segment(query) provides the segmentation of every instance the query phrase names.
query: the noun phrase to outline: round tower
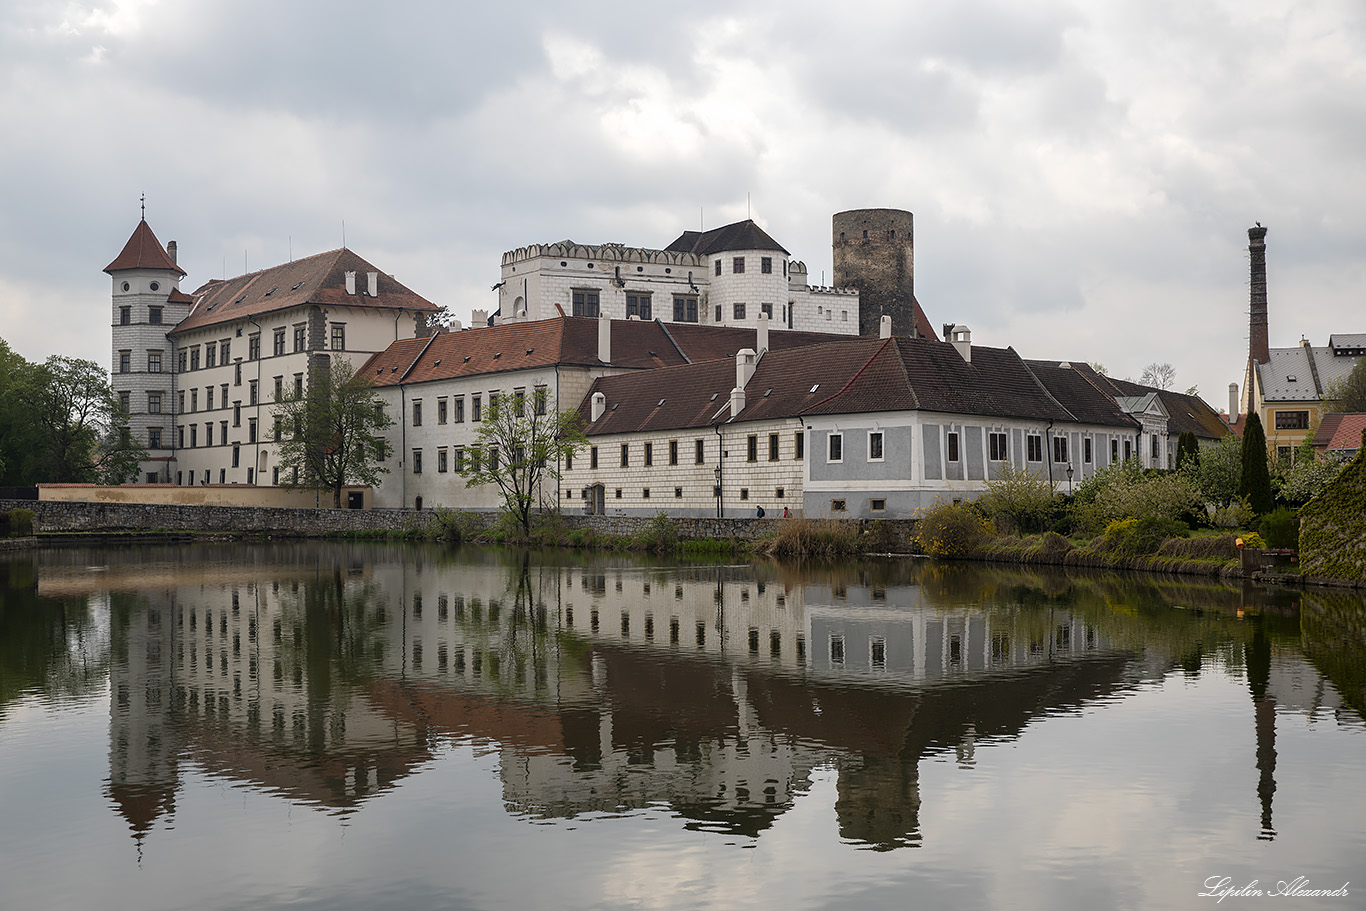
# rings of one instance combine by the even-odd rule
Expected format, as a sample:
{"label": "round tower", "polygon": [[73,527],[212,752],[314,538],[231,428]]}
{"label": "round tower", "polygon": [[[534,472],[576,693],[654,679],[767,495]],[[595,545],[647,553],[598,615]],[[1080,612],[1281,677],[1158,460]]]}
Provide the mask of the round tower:
{"label": "round tower", "polygon": [[926,327],[915,327],[913,237],[913,215],[910,211],[882,208],[850,210],[834,214],[832,221],[833,275],[835,287],[855,288],[860,291],[859,334],[877,337],[882,315],[891,315],[893,335],[914,336],[917,328],[924,334],[933,335]]}

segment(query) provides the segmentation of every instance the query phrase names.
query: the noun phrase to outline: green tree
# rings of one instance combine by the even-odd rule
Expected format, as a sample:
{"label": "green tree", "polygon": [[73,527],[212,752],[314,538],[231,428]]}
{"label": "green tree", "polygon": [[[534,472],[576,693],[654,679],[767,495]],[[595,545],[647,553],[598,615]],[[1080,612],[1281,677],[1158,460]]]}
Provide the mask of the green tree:
{"label": "green tree", "polygon": [[1263,427],[1258,415],[1252,411],[1248,416],[1243,436],[1239,493],[1247,497],[1249,504],[1256,514],[1263,515],[1275,507],[1268,464],[1267,445]]}
{"label": "green tree", "polygon": [[987,490],[974,504],[1001,526],[1012,526],[1011,530],[1027,531],[1042,531],[1054,508],[1056,495],[1052,485],[1044,475],[1005,463],[999,477],[987,482]]}
{"label": "green tree", "polygon": [[104,369],[95,362],[61,356],[53,356],[31,372],[27,386],[33,405],[36,466],[32,473],[34,481],[117,484],[132,480],[136,475],[138,463],[148,455],[129,432],[127,415],[114,396]]}
{"label": "green tree", "polygon": [[1278,470],[1272,482],[1278,500],[1295,507],[1299,507],[1315,496],[1337,478],[1345,464],[1320,457],[1314,450],[1312,434],[1296,449],[1292,460],[1284,460],[1285,464],[1278,463]]}
{"label": "green tree", "polygon": [[520,527],[524,536],[529,536],[533,508],[547,481],[559,481],[561,462],[588,442],[578,412],[561,412],[548,406],[546,389],[537,388],[530,403],[521,394],[490,401],[488,411],[476,434],[476,445],[468,460],[457,468],[469,487],[493,484],[502,497],[504,510]]}
{"label": "green tree", "polygon": [[4,340],[0,338],[0,483],[9,486],[27,486],[32,480],[30,476],[37,446],[34,438],[36,412],[33,406],[33,365],[12,350]]}
{"label": "green tree", "polygon": [[1185,464],[1189,463],[1193,466],[1198,466],[1200,458],[1199,445],[1194,433],[1190,431],[1184,431],[1179,435],[1175,462],[1175,466],[1179,471]]}
{"label": "green tree", "polygon": [[1199,462],[1193,471],[1197,484],[1205,500],[1218,506],[1228,506],[1239,498],[1242,464],[1242,441],[1236,434],[1228,433],[1216,445],[1200,454]]}
{"label": "green tree", "polygon": [[1325,404],[1329,411],[1339,413],[1366,413],[1366,357],[1360,357],[1348,376],[1331,385],[1325,393]]}
{"label": "green tree", "polygon": [[284,395],[276,402],[275,413],[283,439],[277,440],[283,477],[282,487],[321,487],[333,490],[333,506],[340,509],[342,489],[349,485],[375,485],[387,470],[382,463],[388,458],[389,444],[382,432],[393,424],[368,377],[357,375],[349,361],[335,360],[330,367],[313,367],[305,391]]}

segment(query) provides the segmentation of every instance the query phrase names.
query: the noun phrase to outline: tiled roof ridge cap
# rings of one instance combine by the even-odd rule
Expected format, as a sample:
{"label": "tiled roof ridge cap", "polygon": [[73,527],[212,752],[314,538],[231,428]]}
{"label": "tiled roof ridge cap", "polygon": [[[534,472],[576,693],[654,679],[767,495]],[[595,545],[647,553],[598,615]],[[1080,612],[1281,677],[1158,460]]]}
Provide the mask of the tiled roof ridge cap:
{"label": "tiled roof ridge cap", "polygon": [[1034,372],[1026,359],[1022,358],[1012,346],[1008,346],[1005,350],[1011,352],[1045,396],[1051,401],[1074,423],[1081,423],[1077,417],[1050,392],[1046,386]]}
{"label": "tiled roof ridge cap", "polygon": [[[836,398],[848,390],[878,358],[895,339],[889,338],[883,341],[846,382],[842,387],[824,398],[798,411],[802,413],[819,407]],[[919,401],[905,374],[904,364],[901,364],[898,357],[898,366],[900,370],[917,408],[919,407]]]}

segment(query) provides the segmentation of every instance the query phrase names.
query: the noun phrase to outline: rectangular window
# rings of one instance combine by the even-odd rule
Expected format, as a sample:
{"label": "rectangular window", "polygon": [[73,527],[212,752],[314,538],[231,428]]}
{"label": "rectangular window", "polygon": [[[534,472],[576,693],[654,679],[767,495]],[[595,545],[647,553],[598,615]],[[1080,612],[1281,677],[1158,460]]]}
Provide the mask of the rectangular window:
{"label": "rectangular window", "polygon": [[869,501],[869,509],[873,512],[884,512],[886,508],[886,503],[885,499],[879,498],[871,498]]}
{"label": "rectangular window", "polygon": [[[573,451],[565,451],[565,471],[573,471]],[[566,491],[567,496],[571,495],[571,492]]]}
{"label": "rectangular window", "polygon": [[185,393],[183,390],[178,393],[178,413],[185,413]]}
{"label": "rectangular window", "polygon": [[241,427],[241,402],[233,402],[233,427]]}
{"label": "rectangular window", "polygon": [[495,446],[490,446],[488,453],[488,464],[490,472],[496,472],[499,467],[499,449]]}
{"label": "rectangular window", "polygon": [[422,473],[422,449],[414,449],[412,452],[412,471],[414,474],[418,474]]}
{"label": "rectangular window", "polygon": [[674,322],[689,322],[694,323],[698,322],[698,299],[694,296],[675,295],[673,300],[674,306]]}
{"label": "rectangular window", "polygon": [[595,290],[582,289],[571,291],[572,309],[572,315],[578,317],[591,317],[595,318],[600,315],[599,292]]}
{"label": "rectangular window", "polygon": [[960,460],[960,444],[959,433],[955,431],[947,432],[947,458],[949,462],[956,462]]}
{"label": "rectangular window", "polygon": [[1159,457],[1159,436],[1156,434],[1151,434],[1151,458],[1156,461]]}
{"label": "rectangular window", "polygon": [[1309,426],[1309,411],[1278,411],[1275,415],[1275,430],[1306,430]]}
{"label": "rectangular window", "polygon": [[283,397],[283,376],[274,376],[274,400],[279,402]]}
{"label": "rectangular window", "polygon": [[674,487],[674,498],[682,498],[683,492],[682,487]]}
{"label": "rectangular window", "polygon": [[714,321],[719,323],[722,319],[722,305],[716,304],[714,310]]}
{"label": "rectangular window", "polygon": [[331,326],[330,349],[334,351],[346,351],[345,332],[345,324],[333,323]]}
{"label": "rectangular window", "polygon": [[119,354],[119,373],[124,374],[131,372],[131,351],[121,351]]}
{"label": "rectangular window", "polygon": [[260,359],[260,334],[249,335],[248,344],[248,360],[253,361]]}
{"label": "rectangular window", "polygon": [[653,466],[653,444],[647,441],[644,445],[644,466]]}
{"label": "rectangular window", "polygon": [[761,274],[772,274],[772,257],[761,257]]}
{"label": "rectangular window", "polygon": [[162,351],[149,351],[147,357],[147,367],[149,373],[158,373],[162,372]]}
{"label": "rectangular window", "polygon": [[752,434],[747,436],[746,447],[746,458],[748,462],[753,462],[757,461],[757,456],[758,452],[757,445],[758,436]]}
{"label": "rectangular window", "polygon": [[416,427],[420,427],[422,423],[422,404],[420,400],[416,400],[412,402],[412,417],[411,426]]}
{"label": "rectangular window", "polygon": [[1068,460],[1068,440],[1066,436],[1053,437],[1053,461],[1056,463],[1066,463]]}
{"label": "rectangular window", "polygon": [[293,328],[293,352],[298,353],[306,350],[306,324],[296,324]]}
{"label": "rectangular window", "polygon": [[221,365],[226,366],[230,363],[230,340],[224,340],[220,342],[220,352],[219,361]]}
{"label": "rectangular window", "polygon": [[285,340],[286,332],[285,328],[281,327],[275,329],[273,335],[273,355],[282,357],[285,353]]}
{"label": "rectangular window", "polygon": [[679,448],[677,440],[671,440],[669,443],[669,465],[677,465],[679,461]]}
{"label": "rectangular window", "polygon": [[534,414],[543,416],[547,414],[549,392],[547,386],[536,386],[533,394],[534,408]]}
{"label": "rectangular window", "polygon": [[190,370],[198,370],[200,366],[200,350],[199,346],[195,346],[190,349]]}
{"label": "rectangular window", "polygon": [[733,303],[733,318],[736,320],[744,320],[746,317],[746,307],[745,303]]}
{"label": "rectangular window", "polygon": [[242,382],[242,369],[240,360],[234,364],[234,386],[240,386]]}
{"label": "rectangular window", "polygon": [[695,442],[695,464],[704,464],[705,460],[704,453],[704,440],[698,438]]}
{"label": "rectangular window", "polygon": [[471,397],[471,418],[472,422],[482,422],[482,409],[481,396],[476,394]]}
{"label": "rectangular window", "polygon": [[163,322],[163,307],[153,306],[149,308],[149,323],[153,325],[161,325]]}
{"label": "rectangular window", "polygon": [[590,448],[590,468],[594,469],[598,469],[598,447],[594,446]]}
{"label": "rectangular window", "polygon": [[499,393],[495,391],[488,394],[488,414],[489,420],[497,420],[499,400]]}
{"label": "rectangular window", "polygon": [[437,471],[444,474],[448,469],[447,458],[448,460],[448,453],[446,447],[440,447],[437,451]]}
{"label": "rectangular window", "polygon": [[842,462],[842,434],[838,433],[831,433],[828,438],[828,462]]}
{"label": "rectangular window", "polygon": [[742,256],[733,257],[733,274],[743,274],[745,271],[745,258]]}
{"label": "rectangular window", "polygon": [[148,413],[155,414],[161,413],[162,393],[148,393]]}
{"label": "rectangular window", "polygon": [[1118,439],[1111,439],[1111,463],[1118,461],[1119,457],[1119,443]]}
{"label": "rectangular window", "polygon": [[798,431],[794,433],[794,459],[799,460],[804,460],[804,431]]}
{"label": "rectangular window", "polygon": [[119,394],[120,407],[124,413],[129,413],[131,408],[131,394],[127,391],[122,391]]}
{"label": "rectangular window", "polygon": [[191,390],[191,397],[190,412],[193,413],[198,411],[198,390],[196,389]]}
{"label": "rectangular window", "polygon": [[454,423],[464,423],[464,396],[457,396],[453,398],[454,410]]}
{"label": "rectangular window", "polygon": [[463,447],[456,446],[453,452],[453,468],[456,473],[462,473],[465,468],[465,451]]}
{"label": "rectangular window", "polygon": [[205,346],[205,368],[212,368],[216,366],[216,356],[217,350],[214,344],[210,343]]}
{"label": "rectangular window", "polygon": [[131,306],[122,306],[120,309],[120,325],[126,326],[131,324]]}
{"label": "rectangular window", "polygon": [[198,439],[198,425],[192,424],[190,427],[190,448],[196,448]]}
{"label": "rectangular window", "polygon": [[294,395],[297,397],[302,397],[304,390],[303,373],[296,373],[294,376]]}
{"label": "rectangular window", "polygon": [[629,467],[629,444],[623,442],[620,446],[620,467]]}
{"label": "rectangular window", "polygon": [[257,420],[251,417],[248,421],[248,442],[253,443],[257,442]]}
{"label": "rectangular window", "polygon": [[1126,462],[1133,456],[1133,441],[1126,439],[1124,442],[1124,458]]}
{"label": "rectangular window", "polygon": [[775,433],[769,434],[768,449],[768,455],[769,461],[777,461],[779,458],[779,435]]}
{"label": "rectangular window", "polygon": [[149,448],[154,450],[162,448],[161,443],[161,428],[149,428]]}
{"label": "rectangular window", "polygon": [[188,353],[187,349],[182,348],[177,350],[178,362],[178,371],[182,373],[186,372],[188,368]]}
{"label": "rectangular window", "polygon": [[652,320],[651,295],[648,293],[637,293],[626,294],[626,314],[628,318],[635,316],[642,320]]}
{"label": "rectangular window", "polygon": [[991,432],[989,436],[990,461],[1006,461],[1008,458],[1008,435],[1003,432]]}
{"label": "rectangular window", "polygon": [[525,393],[524,389],[516,389],[514,392],[514,413],[520,417],[525,417]]}
{"label": "rectangular window", "polygon": [[1083,440],[1084,456],[1083,460],[1085,464],[1091,464],[1093,460],[1093,442],[1092,438],[1088,437]]}
{"label": "rectangular window", "polygon": [[1027,435],[1027,459],[1031,462],[1042,462],[1042,437],[1038,435]]}
{"label": "rectangular window", "polygon": [[761,313],[765,315],[771,322],[773,318],[773,303],[761,303]]}
{"label": "rectangular window", "polygon": [[240,447],[234,444],[232,451],[232,467],[237,469],[240,465]]}
{"label": "rectangular window", "polygon": [[437,398],[437,418],[439,426],[447,423],[448,411],[448,400],[444,397]]}
{"label": "rectangular window", "polygon": [[714,263],[714,274],[719,277],[722,273],[722,263],[721,259],[717,259]]}
{"label": "rectangular window", "polygon": [[213,426],[212,422],[205,422],[205,445],[209,447],[213,446]]}
{"label": "rectangular window", "polygon": [[213,387],[206,387],[205,390],[206,406],[206,410],[214,410],[214,391]]}

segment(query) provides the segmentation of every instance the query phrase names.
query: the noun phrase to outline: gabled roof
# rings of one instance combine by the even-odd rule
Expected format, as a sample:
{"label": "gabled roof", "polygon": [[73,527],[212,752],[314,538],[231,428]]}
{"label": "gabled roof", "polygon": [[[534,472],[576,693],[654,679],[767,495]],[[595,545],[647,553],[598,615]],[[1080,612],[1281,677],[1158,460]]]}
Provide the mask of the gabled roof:
{"label": "gabled roof", "polygon": [[[209,281],[194,292],[196,303],[189,315],[169,333],[173,335],[216,324],[309,305],[352,307],[383,310],[438,311],[439,307],[414,292],[348,249],[338,249],[230,279]],[[378,273],[377,296],[370,297],[367,276],[371,272]],[[346,293],[346,272],[356,272],[355,294]]]}
{"label": "gabled roof", "polygon": [[1359,449],[1363,432],[1366,428],[1366,413],[1349,413],[1347,414],[1330,414],[1323,417],[1313,441],[1314,447],[1331,453],[1336,452],[1353,453]]}
{"label": "gabled roof", "polygon": [[110,274],[120,271],[139,269],[148,269],[170,271],[184,277],[187,273],[172,260],[145,220],[139,222],[121,252],[103,271]]}
{"label": "gabled roof", "polygon": [[[1053,398],[1013,350],[973,346],[971,363],[965,362],[953,345],[930,339],[848,337],[811,346],[771,351],[760,359],[745,389],[745,408],[733,419],[729,411],[729,395],[736,382],[734,359],[598,379],[580,409],[589,435],[661,430],[700,429],[720,422],[768,420],[820,414],[830,415],[907,410],[1070,422],[1077,420]],[[608,408],[595,423],[591,418],[591,392],[603,392]],[[1112,420],[1094,422],[1116,426],[1133,426],[1130,418],[1116,413]]]}
{"label": "gabled roof", "polygon": [[1189,395],[1168,390],[1163,390],[1126,380],[1112,378],[1097,373],[1087,364],[1074,363],[1072,367],[1099,389],[1114,397],[1141,396],[1155,392],[1168,414],[1168,433],[1177,434],[1190,431],[1199,439],[1218,440],[1230,432],[1231,427],[1212,407],[1197,395]]}
{"label": "gabled roof", "polygon": [[757,250],[772,250],[788,255],[787,251],[750,219],[703,232],[686,231],[665,248],[665,251],[703,255],[732,251]]}
{"label": "gabled roof", "polygon": [[[604,367],[598,359],[599,319],[561,316],[543,320],[513,322],[436,335],[429,348],[424,338],[397,342],[375,356],[362,368],[377,385],[408,384],[550,366]],[[730,359],[739,349],[756,347],[755,329],[664,323],[659,321],[611,320],[610,366],[615,369],[637,370]],[[841,337],[818,333],[775,330],[768,333],[772,350],[792,348]]]}
{"label": "gabled roof", "polygon": [[1075,420],[1047,391],[1012,348],[971,347],[971,362],[965,361],[953,344],[936,340],[896,337],[879,353],[880,357],[836,395],[807,411],[813,414],[857,413],[910,407],[941,413],[1065,421]]}
{"label": "gabled roof", "polygon": [[1279,402],[1312,402],[1321,400],[1326,390],[1331,389],[1335,383],[1347,377],[1361,356],[1343,353],[1357,350],[1354,341],[1366,342],[1366,336],[1336,335],[1331,337],[1330,347],[1313,347],[1306,343],[1290,348],[1271,348],[1268,362],[1256,364],[1257,379],[1264,401]]}
{"label": "gabled roof", "polygon": [[1063,361],[1026,360],[1028,367],[1055,399],[1073,415],[1078,422],[1112,426],[1127,426],[1135,423],[1119,405],[1114,394],[1107,392],[1093,381],[1094,371],[1089,365]]}

